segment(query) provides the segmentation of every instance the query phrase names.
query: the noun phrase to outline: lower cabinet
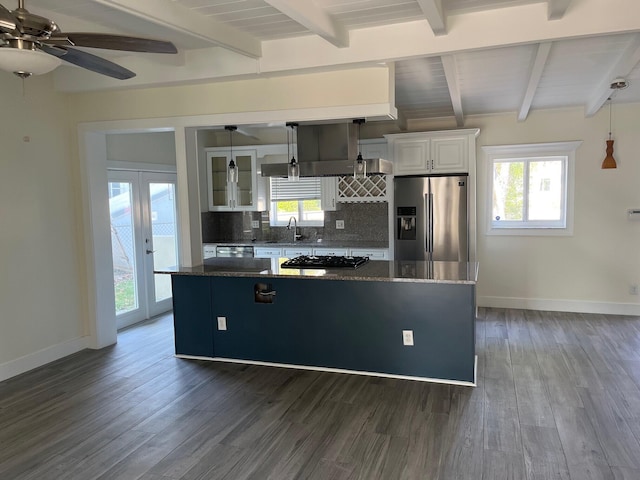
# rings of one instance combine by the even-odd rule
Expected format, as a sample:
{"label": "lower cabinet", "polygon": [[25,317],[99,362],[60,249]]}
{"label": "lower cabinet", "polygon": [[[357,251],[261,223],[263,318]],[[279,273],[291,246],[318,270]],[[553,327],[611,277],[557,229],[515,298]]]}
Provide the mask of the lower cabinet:
{"label": "lower cabinet", "polygon": [[282,257],[282,248],[262,247],[254,247],[254,258],[278,258]]}
{"label": "lower cabinet", "polygon": [[[475,284],[343,280],[254,276],[245,277],[172,275],[176,355],[242,360],[412,376],[461,382],[475,382]],[[404,330],[411,330],[415,344],[409,347],[403,343]]]}
{"label": "lower cabinet", "polygon": [[351,256],[362,256],[369,257],[370,260],[388,260],[389,256],[389,249],[377,248],[366,249],[358,248],[353,248],[349,250]]}
{"label": "lower cabinet", "polygon": [[337,247],[333,248],[329,247],[286,247],[282,248],[278,247],[254,247],[254,258],[279,258],[283,257],[288,258],[304,255],[331,256],[365,256],[370,258],[370,260],[385,260],[389,259],[389,249],[385,248],[357,248]]}
{"label": "lower cabinet", "polygon": [[212,357],[214,352],[213,345],[213,322],[211,304],[211,279],[207,277],[193,276],[172,275],[173,308],[175,339],[175,348],[176,354],[195,356]]}
{"label": "lower cabinet", "polygon": [[283,250],[283,256],[289,258],[300,256],[308,256],[313,254],[313,249],[310,247],[285,247]]}
{"label": "lower cabinet", "polygon": [[313,248],[313,254],[317,256],[349,256],[349,248]]}

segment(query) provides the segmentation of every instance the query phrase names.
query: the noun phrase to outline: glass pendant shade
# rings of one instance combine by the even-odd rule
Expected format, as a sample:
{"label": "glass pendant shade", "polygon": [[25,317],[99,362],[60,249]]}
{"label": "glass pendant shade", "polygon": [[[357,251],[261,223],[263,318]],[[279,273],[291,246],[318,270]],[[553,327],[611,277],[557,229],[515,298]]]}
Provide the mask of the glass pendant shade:
{"label": "glass pendant shade", "polygon": [[0,49],[0,69],[6,71],[22,75],[30,76],[31,74],[38,75],[49,73],[61,64],[61,60],[56,57],[37,50],[22,49],[5,47]]}
{"label": "glass pendant shade", "polygon": [[228,166],[228,170],[227,181],[230,183],[237,183],[238,179],[238,174],[236,165],[233,159],[231,159]]}
{"label": "glass pendant shade", "polygon": [[364,179],[366,176],[366,162],[363,158],[361,154],[359,154],[355,162],[354,163],[354,178],[359,179]]}
{"label": "glass pendant shade", "polygon": [[300,170],[299,165],[295,158],[296,157],[293,157],[290,162],[288,166],[288,181],[299,181],[300,179]]}

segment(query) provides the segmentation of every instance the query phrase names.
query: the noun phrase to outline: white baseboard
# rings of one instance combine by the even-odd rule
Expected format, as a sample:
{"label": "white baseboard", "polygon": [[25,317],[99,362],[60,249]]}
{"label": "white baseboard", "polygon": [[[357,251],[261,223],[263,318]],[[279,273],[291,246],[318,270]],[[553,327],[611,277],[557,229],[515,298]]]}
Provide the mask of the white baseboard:
{"label": "white baseboard", "polygon": [[82,337],[51,346],[41,350],[4,363],[0,364],[0,382],[31,370],[78,352],[87,348],[88,337]]}
{"label": "white baseboard", "polygon": [[595,302],[589,301],[544,299],[508,297],[482,296],[477,296],[477,306],[484,307],[503,308],[533,310],[567,312],[621,315],[640,316],[640,304],[634,303]]}
{"label": "white baseboard", "polygon": [[221,362],[253,365],[294,369],[336,373],[367,376],[408,380],[464,386],[476,387],[477,375],[477,354],[474,358],[474,382],[460,381],[454,380],[433,378],[393,374],[336,368],[303,365],[238,359],[234,359],[221,357],[209,357],[175,354],[178,358]]}

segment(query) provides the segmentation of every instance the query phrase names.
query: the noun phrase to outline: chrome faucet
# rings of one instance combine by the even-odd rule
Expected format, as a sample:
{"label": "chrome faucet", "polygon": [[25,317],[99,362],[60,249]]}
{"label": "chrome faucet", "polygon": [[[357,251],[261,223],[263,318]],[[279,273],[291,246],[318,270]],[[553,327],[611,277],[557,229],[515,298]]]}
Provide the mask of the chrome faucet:
{"label": "chrome faucet", "polygon": [[294,224],[293,231],[293,242],[294,242],[302,237],[302,235],[298,234],[297,231],[297,220],[295,216],[290,216],[288,224],[286,228],[291,231],[291,225],[292,219]]}

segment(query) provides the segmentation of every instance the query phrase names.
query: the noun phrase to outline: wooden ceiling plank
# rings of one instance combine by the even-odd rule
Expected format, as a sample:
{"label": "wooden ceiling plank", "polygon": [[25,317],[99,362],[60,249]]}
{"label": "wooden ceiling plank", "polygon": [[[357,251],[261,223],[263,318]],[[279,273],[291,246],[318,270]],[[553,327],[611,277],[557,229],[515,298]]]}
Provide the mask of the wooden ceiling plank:
{"label": "wooden ceiling plank", "polygon": [[627,77],[640,62],[640,34],[636,34],[625,49],[622,54],[612,67],[599,83],[595,90],[591,100],[585,107],[585,116],[590,117],[596,114],[605,103],[612,93],[610,86],[613,80],[618,77]]}
{"label": "wooden ceiling plank", "polygon": [[339,21],[325,10],[319,7],[312,2],[295,0],[266,0],[264,1],[293,20],[302,25],[315,34],[318,35],[335,46],[341,48],[349,47],[349,32]]}
{"label": "wooden ceiling plank", "polygon": [[461,94],[458,79],[457,67],[455,61],[455,57],[452,55],[442,55],[441,59],[443,66],[451,100],[456,120],[457,126],[460,127],[464,126],[464,116],[462,107]]}
{"label": "wooden ceiling plank", "polygon": [[166,28],[188,34],[192,36],[252,58],[258,58],[262,56],[261,41],[235,28],[198,14],[186,8],[171,0],[90,0],[98,4],[103,5],[154,23]]}
{"label": "wooden ceiling plank", "polygon": [[441,0],[417,0],[419,5],[425,16],[435,36],[447,34],[446,22],[446,18],[443,14]]}
{"label": "wooden ceiling plank", "polygon": [[534,61],[529,74],[529,79],[523,100],[519,111],[518,120],[523,122],[527,118],[534,96],[539,84],[552,46],[552,42],[546,42],[538,45]]}
{"label": "wooden ceiling plank", "polygon": [[572,0],[548,0],[548,20],[556,20],[561,19],[564,15]]}

